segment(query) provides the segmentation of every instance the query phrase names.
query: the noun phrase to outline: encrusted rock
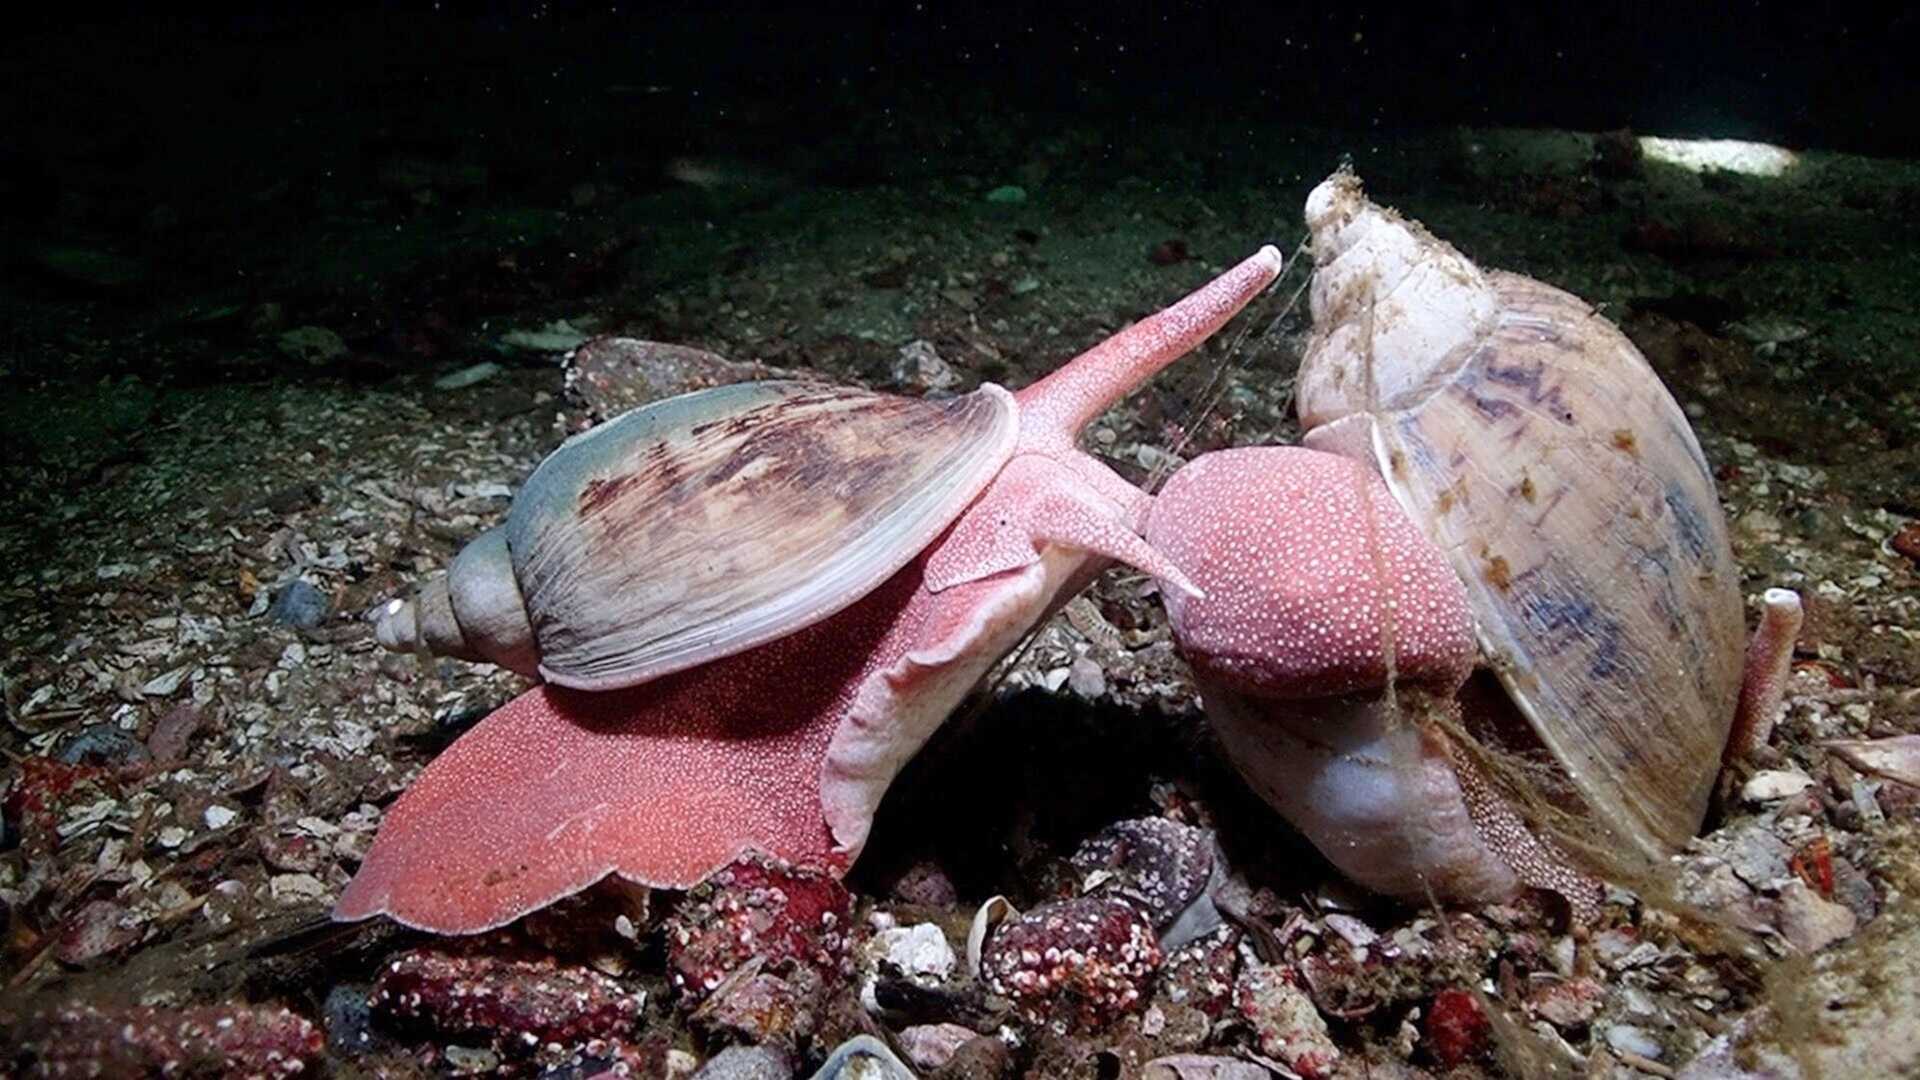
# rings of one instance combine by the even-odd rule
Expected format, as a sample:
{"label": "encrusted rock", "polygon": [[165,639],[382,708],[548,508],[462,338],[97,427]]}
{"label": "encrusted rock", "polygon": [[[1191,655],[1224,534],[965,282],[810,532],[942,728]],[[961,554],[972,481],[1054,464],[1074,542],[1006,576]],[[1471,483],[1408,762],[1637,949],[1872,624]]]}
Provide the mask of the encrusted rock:
{"label": "encrusted rock", "polygon": [[1530,1013],[1564,1030],[1580,1029],[1587,1026],[1596,1015],[1605,995],[1605,987],[1596,980],[1584,977],[1546,982],[1529,993],[1526,1004]]}
{"label": "encrusted rock", "polygon": [[983,1035],[975,1038],[962,1045],[945,1064],[926,1075],[926,1080],[1002,1080],[1014,1076],[1014,1062],[1012,1049],[999,1038]]}
{"label": "encrusted rock", "polygon": [[1171,1004],[1194,1007],[1216,1020],[1224,1016],[1232,1005],[1235,977],[1239,966],[1238,945],[1241,934],[1231,926],[1223,928],[1168,953],[1158,978],[1158,998]]}
{"label": "encrusted rock", "polygon": [[617,1039],[632,1034],[644,1007],[644,994],[633,992],[612,979],[584,967],[564,966],[545,956],[499,955],[478,951],[425,948],[406,952],[387,963],[367,1000],[374,1015],[392,1028],[441,1039],[491,1045],[504,1055],[528,1055],[542,1051],[554,1052],[596,1040]]}
{"label": "encrusted rock", "polygon": [[710,352],[682,346],[617,337],[596,337],[571,352],[566,365],[566,394],[570,402],[585,413],[582,429],[654,401],[716,386],[786,375],[763,364],[733,361]]}
{"label": "encrusted rock", "polygon": [[961,378],[939,354],[932,343],[924,340],[914,340],[901,347],[891,367],[890,374],[893,383],[910,390],[923,393],[930,390],[948,390],[960,384]]}
{"label": "encrusted rock", "polygon": [[1233,1058],[1195,1054],[1180,1054],[1160,1058],[1147,1062],[1141,1073],[1143,1080],[1267,1080],[1272,1075],[1267,1069],[1254,1063]]}
{"label": "encrusted rock", "polygon": [[880,931],[868,942],[865,951],[872,962],[889,964],[902,975],[919,980],[942,981],[951,974],[956,964],[956,956],[944,933],[934,923],[921,923],[906,927],[894,927]]}
{"label": "encrusted rock", "polygon": [[922,923],[907,927],[894,926],[878,931],[861,948],[862,986],[860,996],[863,1006],[873,1013],[884,1009],[876,995],[881,979],[902,979],[918,987],[935,988],[942,986],[952,973],[957,963],[955,952],[941,929],[933,923]]}
{"label": "encrusted rock", "polygon": [[1281,1062],[1307,1080],[1318,1080],[1332,1075],[1340,1057],[1322,1017],[1306,994],[1297,986],[1288,971],[1276,966],[1255,963],[1243,971],[1235,987],[1233,1002],[1236,1013],[1251,1026],[1257,1052]]}
{"label": "encrusted rock", "polygon": [[35,1017],[22,1024],[20,1040],[10,1054],[22,1077],[106,1077],[177,1076],[203,1078],[297,1077],[317,1065],[325,1043],[319,1027],[285,1008],[226,1005],[179,1009],[137,1008],[112,1010],[73,1006]]}
{"label": "encrusted rock", "polygon": [[1742,787],[1742,798],[1749,802],[1762,803],[1780,800],[1802,792],[1815,783],[1811,778],[1797,770],[1764,770],[1754,774]]}
{"label": "encrusted rock", "polygon": [[782,867],[750,858],[724,867],[688,894],[666,924],[670,979],[689,1002],[698,1002],[750,958],[759,958],[764,973],[777,976],[804,964],[830,982],[850,975],[851,896],[839,882],[820,872]]}
{"label": "encrusted rock", "polygon": [[938,864],[924,860],[913,865],[895,881],[890,891],[893,898],[902,902],[937,908],[949,908],[958,904],[958,892],[950,878]]}
{"label": "encrusted rock", "polygon": [[1008,997],[1028,1020],[1059,1032],[1099,1030],[1141,1003],[1147,983],[1162,959],[1151,924],[1135,905],[1110,897],[1085,897],[1045,905],[1000,923],[982,952],[982,973],[992,992]]}
{"label": "encrusted rock", "polygon": [[1778,916],[1780,934],[1800,952],[1810,954],[1852,936],[1857,927],[1857,920],[1852,910],[1843,905],[1823,898],[1803,881],[1797,878],[1785,883],[1780,892]]}
{"label": "encrusted rock", "polygon": [[815,968],[802,964],[793,966],[784,976],[771,973],[756,959],[738,968],[703,998],[701,1005],[688,1016],[691,1024],[711,1041],[770,1045],[789,1051],[820,1029],[828,1004],[827,983]]}
{"label": "encrusted rock", "polygon": [[762,1046],[732,1046],[722,1050],[693,1073],[691,1080],[789,1080],[794,1074],[789,1058],[782,1050]]}
{"label": "encrusted rock", "polygon": [[1127,820],[1110,825],[1082,844],[1072,857],[1072,865],[1083,874],[1089,894],[1115,896],[1137,904],[1153,923],[1157,933],[1164,933],[1203,896],[1214,869],[1214,845],[1211,831],[1157,817]]}

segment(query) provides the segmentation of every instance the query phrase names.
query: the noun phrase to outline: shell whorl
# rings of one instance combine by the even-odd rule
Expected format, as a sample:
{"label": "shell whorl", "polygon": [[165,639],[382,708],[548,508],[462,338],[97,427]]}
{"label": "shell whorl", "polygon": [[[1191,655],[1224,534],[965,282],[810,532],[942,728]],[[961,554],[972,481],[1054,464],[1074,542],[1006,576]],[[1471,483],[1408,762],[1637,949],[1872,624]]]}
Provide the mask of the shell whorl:
{"label": "shell whorl", "polygon": [[387,649],[493,663],[529,677],[538,673],[539,652],[512,565],[503,529],[497,527],[481,534],[460,552],[447,573],[424,584],[413,599],[391,603],[376,619],[375,636]]}

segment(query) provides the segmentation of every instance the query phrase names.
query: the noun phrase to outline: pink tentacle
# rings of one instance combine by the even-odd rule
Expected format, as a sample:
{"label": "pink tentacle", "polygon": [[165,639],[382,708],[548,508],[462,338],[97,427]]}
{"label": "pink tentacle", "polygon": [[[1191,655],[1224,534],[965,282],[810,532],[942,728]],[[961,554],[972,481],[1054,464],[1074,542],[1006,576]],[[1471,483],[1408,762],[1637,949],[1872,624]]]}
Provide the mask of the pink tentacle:
{"label": "pink tentacle", "polygon": [[1016,393],[1021,409],[1023,431],[1037,438],[1071,439],[1092,420],[1162,368],[1191,351],[1220,328],[1281,273],[1283,256],[1270,244],[1209,283],[1159,313],[1143,319],[1086,352],[1048,376]]}

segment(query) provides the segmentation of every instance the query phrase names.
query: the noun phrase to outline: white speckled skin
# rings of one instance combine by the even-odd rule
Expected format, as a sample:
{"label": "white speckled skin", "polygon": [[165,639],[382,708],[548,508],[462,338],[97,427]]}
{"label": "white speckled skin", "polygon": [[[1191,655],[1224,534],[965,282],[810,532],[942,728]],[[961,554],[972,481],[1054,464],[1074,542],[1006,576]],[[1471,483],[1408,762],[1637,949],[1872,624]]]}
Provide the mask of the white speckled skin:
{"label": "white speckled skin", "polygon": [[1169,617],[1199,681],[1209,718],[1230,758],[1249,783],[1349,878],[1388,895],[1462,900],[1504,898],[1523,883],[1515,868],[1490,845],[1481,825],[1486,816],[1458,781],[1447,738],[1431,722],[1428,711],[1447,708],[1474,666],[1476,652],[1464,590],[1441,554],[1418,532],[1372,469],[1346,457],[1300,448],[1234,449],[1202,456],[1172,476],[1149,516],[1147,536],[1205,590],[1204,598],[1168,596]]}

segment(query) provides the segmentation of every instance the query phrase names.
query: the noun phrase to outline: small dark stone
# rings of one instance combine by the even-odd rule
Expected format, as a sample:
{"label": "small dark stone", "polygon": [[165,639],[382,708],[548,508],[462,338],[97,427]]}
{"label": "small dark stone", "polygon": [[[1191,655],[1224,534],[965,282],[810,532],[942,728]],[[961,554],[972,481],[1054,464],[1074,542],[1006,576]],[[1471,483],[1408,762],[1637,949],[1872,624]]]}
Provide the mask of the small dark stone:
{"label": "small dark stone", "polygon": [[368,1000],[369,987],[361,984],[341,984],[333,988],[328,994],[323,1007],[323,1018],[327,1047],[330,1053],[350,1058],[361,1056],[376,1048],[383,1040],[373,1031],[371,1011]]}
{"label": "small dark stone", "polygon": [[281,588],[275,595],[266,615],[273,621],[296,628],[309,629],[318,626],[326,620],[330,612],[330,604],[327,596],[316,587],[302,579],[294,579]]}
{"label": "small dark stone", "polygon": [[110,723],[96,723],[83,728],[64,743],[55,755],[56,760],[68,765],[90,765],[112,767],[142,764],[150,760],[150,754],[146,747],[129,733]]}
{"label": "small dark stone", "polygon": [[[620,1063],[618,1058],[588,1054],[547,1069],[539,1074],[539,1080],[597,1080],[601,1078],[623,1075],[615,1070]],[[780,1080],[786,1080],[789,1074],[779,1074]],[[626,1075],[643,1075],[637,1072]]]}
{"label": "small dark stone", "polygon": [[302,483],[280,489],[267,496],[262,505],[276,515],[285,516],[310,508],[320,501],[322,493],[318,486],[310,483]]}
{"label": "small dark stone", "polygon": [[1182,238],[1171,238],[1156,245],[1147,253],[1148,260],[1156,266],[1171,266],[1187,261],[1191,256],[1187,242]]}
{"label": "small dark stone", "polygon": [[909,903],[938,908],[952,907],[958,903],[958,893],[951,879],[937,863],[924,860],[913,865],[896,880],[890,891],[893,898]]}

